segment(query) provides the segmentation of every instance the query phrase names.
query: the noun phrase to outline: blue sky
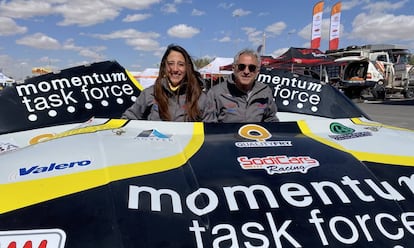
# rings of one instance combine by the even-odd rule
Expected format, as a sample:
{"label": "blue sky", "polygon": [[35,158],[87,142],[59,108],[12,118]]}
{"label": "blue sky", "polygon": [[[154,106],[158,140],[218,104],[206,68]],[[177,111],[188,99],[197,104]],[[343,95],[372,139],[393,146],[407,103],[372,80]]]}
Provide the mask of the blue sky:
{"label": "blue sky", "polygon": [[[282,1],[268,0],[245,1],[239,0],[222,1],[210,0],[67,0],[0,0],[0,67],[5,74],[18,80],[30,76],[32,67],[48,67],[57,70],[82,64],[106,60],[116,60],[130,71],[140,71],[150,67],[156,67],[166,47],[172,43],[180,44],[187,49],[193,58],[233,57],[236,52],[243,48],[256,48],[261,44],[265,33],[265,55],[277,56],[290,47],[310,47],[312,8],[317,1],[301,0]],[[340,41],[339,46],[387,43],[405,45],[414,52],[414,0],[387,1],[351,0],[342,2]],[[326,0],[324,4],[322,40],[320,49],[325,51],[328,47],[330,8],[338,1]]]}

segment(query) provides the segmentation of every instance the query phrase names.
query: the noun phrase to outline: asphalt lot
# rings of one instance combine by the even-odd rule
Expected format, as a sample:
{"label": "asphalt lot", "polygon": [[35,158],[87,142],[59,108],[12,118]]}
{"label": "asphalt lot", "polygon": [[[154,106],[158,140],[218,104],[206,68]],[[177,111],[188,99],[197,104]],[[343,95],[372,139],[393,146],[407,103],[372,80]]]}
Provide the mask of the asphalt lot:
{"label": "asphalt lot", "polygon": [[384,101],[374,101],[366,100],[362,102],[356,103],[372,120],[385,124],[410,129],[414,131],[414,99],[402,99],[398,98],[396,99],[388,99]]}

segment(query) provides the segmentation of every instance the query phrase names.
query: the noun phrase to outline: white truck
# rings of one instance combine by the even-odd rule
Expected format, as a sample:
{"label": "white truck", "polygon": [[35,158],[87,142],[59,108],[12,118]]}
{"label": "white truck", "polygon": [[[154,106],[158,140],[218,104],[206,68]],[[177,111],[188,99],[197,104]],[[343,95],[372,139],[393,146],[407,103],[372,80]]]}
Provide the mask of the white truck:
{"label": "white truck", "polygon": [[[362,80],[366,80],[364,85],[357,81],[348,81],[342,84],[347,86],[344,91],[348,88],[358,88],[358,86],[364,86],[364,88],[369,88],[374,98],[379,99],[383,99],[389,94],[401,93],[407,98],[414,97],[414,70],[411,65],[408,64],[411,53],[405,46],[381,44],[379,45],[351,46],[344,49],[332,50],[326,51],[326,54],[335,58],[338,60],[354,60],[359,57],[361,61],[368,60],[369,62],[363,74],[358,75]],[[342,80],[346,78],[351,78],[351,76],[343,75]],[[347,70],[351,72],[353,70]]]}

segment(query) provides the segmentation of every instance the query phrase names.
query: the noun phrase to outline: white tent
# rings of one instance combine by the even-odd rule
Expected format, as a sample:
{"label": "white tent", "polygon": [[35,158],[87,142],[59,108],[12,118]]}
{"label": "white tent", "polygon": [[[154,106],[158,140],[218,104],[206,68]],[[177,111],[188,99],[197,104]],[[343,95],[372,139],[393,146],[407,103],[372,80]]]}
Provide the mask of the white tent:
{"label": "white tent", "polygon": [[[215,83],[213,78],[218,77],[220,81],[221,80],[223,75],[228,75],[232,73],[232,71],[226,70],[220,70],[220,67],[228,65],[233,63],[234,59],[232,58],[217,57],[207,65],[203,67],[198,70],[199,72],[203,77],[205,79],[209,78],[210,82],[206,86],[207,88],[211,88]],[[207,80],[206,83],[208,82]]]}
{"label": "white tent", "polygon": [[200,74],[231,74],[232,72],[233,71],[221,70],[220,71],[220,67],[223,66],[227,65],[232,64],[234,59],[233,58],[217,57],[207,65],[199,69]]}
{"label": "white tent", "polygon": [[15,81],[15,80],[8,77],[1,72],[0,73],[0,86],[11,86]]}
{"label": "white tent", "polygon": [[141,72],[131,72],[131,74],[133,74],[135,79],[137,79],[141,85],[145,88],[146,88],[154,84],[157,77],[158,77],[159,69],[157,68],[148,68]]}

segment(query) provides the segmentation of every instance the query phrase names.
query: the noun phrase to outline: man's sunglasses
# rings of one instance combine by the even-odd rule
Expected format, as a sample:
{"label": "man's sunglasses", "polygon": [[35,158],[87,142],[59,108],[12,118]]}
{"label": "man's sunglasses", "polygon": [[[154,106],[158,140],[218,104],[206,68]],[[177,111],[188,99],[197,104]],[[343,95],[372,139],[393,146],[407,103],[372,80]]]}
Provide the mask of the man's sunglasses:
{"label": "man's sunglasses", "polygon": [[257,67],[256,65],[250,64],[249,65],[243,64],[237,64],[237,69],[240,71],[244,71],[247,66],[250,72],[252,72],[256,71]]}

